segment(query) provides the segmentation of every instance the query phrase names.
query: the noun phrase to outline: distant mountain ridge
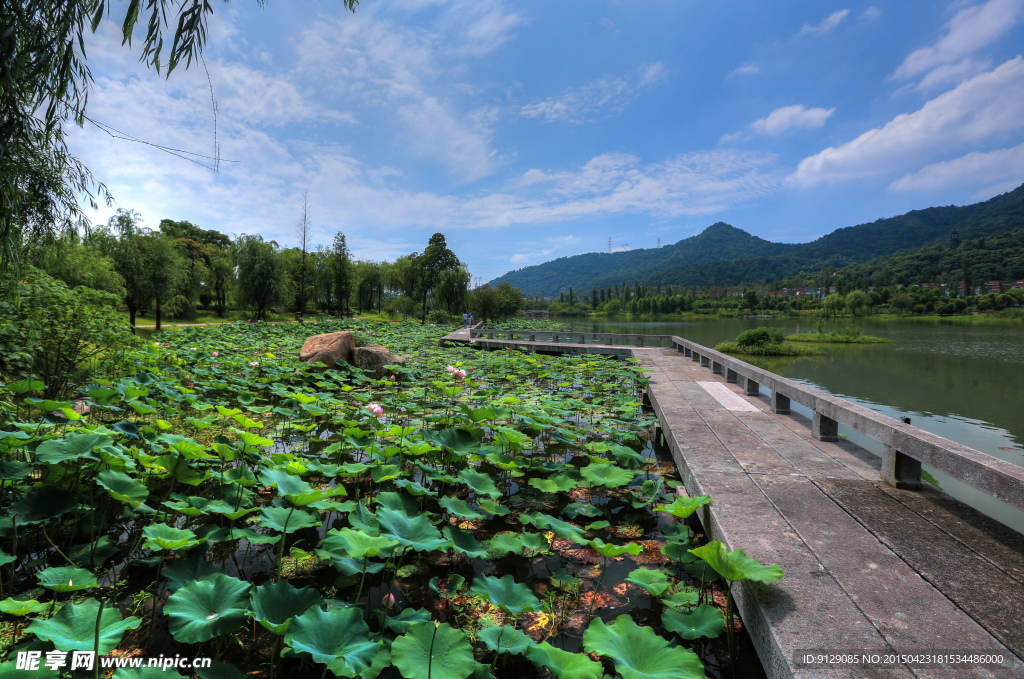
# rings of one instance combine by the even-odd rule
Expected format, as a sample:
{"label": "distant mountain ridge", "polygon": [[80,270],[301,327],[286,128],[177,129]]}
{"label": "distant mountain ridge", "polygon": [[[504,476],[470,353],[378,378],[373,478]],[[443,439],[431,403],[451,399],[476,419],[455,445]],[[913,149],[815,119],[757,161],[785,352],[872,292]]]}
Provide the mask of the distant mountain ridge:
{"label": "distant mountain ridge", "polygon": [[641,249],[617,253],[589,253],[561,258],[507,273],[491,281],[492,286],[506,280],[527,295],[553,296],[570,287],[582,295],[589,294],[590,290],[636,280],[645,285],[706,286],[720,284],[735,285],[759,280],[772,281],[788,277],[816,273],[823,267],[841,267],[864,262],[950,238],[951,230],[956,229],[963,240],[1024,227],[1024,184],[1016,189],[983,202],[965,206],[932,207],[864,224],[841,228],[811,242],[800,244],[775,243],[755,236],[724,222],[712,224],[699,234],[659,248]]}

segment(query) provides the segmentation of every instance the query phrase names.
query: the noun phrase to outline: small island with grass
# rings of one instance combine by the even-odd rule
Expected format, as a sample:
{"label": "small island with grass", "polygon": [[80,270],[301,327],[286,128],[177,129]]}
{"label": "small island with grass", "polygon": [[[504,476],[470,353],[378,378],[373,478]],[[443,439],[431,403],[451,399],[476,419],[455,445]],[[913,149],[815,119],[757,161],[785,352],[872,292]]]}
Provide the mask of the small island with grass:
{"label": "small island with grass", "polygon": [[869,335],[864,335],[861,330],[853,328],[845,328],[840,331],[828,332],[823,332],[820,323],[815,332],[794,334],[785,337],[786,342],[797,342],[819,344],[872,344],[889,343],[893,340]]}
{"label": "small island with grass", "polygon": [[715,349],[724,353],[755,356],[815,356],[824,354],[823,350],[817,347],[791,343],[781,328],[772,328],[761,327],[741,332],[735,341],[728,341],[717,344]]}

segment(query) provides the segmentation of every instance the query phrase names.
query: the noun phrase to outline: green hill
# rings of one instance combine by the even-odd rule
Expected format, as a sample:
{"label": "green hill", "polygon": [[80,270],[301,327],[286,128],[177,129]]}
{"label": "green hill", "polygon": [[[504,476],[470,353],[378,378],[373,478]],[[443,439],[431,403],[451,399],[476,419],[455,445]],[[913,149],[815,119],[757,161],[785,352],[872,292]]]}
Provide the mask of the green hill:
{"label": "green hill", "polygon": [[839,229],[812,242],[801,244],[773,243],[721,222],[711,225],[700,234],[660,248],[642,249],[619,253],[591,253],[562,258],[510,272],[490,282],[493,286],[505,280],[529,295],[554,296],[570,287],[585,295],[593,287],[605,288],[617,283],[638,281],[644,285],[667,284],[689,286],[732,285],[761,280],[770,281],[796,276],[815,274],[825,267],[839,268],[861,263],[934,243],[949,243],[951,231],[957,229],[962,241],[1024,227],[1024,189],[1024,184],[1013,191],[973,205],[928,208],[873,222]]}

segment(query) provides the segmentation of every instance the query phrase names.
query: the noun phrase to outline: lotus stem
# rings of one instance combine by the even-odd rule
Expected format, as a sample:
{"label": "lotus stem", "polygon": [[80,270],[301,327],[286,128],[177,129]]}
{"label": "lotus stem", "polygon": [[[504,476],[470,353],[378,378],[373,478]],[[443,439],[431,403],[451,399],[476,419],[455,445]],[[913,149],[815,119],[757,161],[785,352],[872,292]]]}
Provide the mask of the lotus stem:
{"label": "lotus stem", "polygon": [[106,601],[102,600],[100,604],[96,619],[94,631],[95,635],[94,640],[94,679],[99,679],[99,673],[100,663],[98,657],[102,613],[104,609]]}
{"label": "lotus stem", "polygon": [[428,651],[428,675],[427,679],[432,679],[432,669],[433,651],[434,643],[436,636],[440,623],[435,621],[435,627],[434,631],[432,635],[430,647]]}
{"label": "lotus stem", "polygon": [[[57,546],[48,535],[45,528],[45,524],[41,524],[41,529],[44,537],[49,544],[55,549],[58,554],[62,557],[73,567],[77,567],[77,565],[66,555]],[[12,586],[12,592],[13,590],[13,584]]]}

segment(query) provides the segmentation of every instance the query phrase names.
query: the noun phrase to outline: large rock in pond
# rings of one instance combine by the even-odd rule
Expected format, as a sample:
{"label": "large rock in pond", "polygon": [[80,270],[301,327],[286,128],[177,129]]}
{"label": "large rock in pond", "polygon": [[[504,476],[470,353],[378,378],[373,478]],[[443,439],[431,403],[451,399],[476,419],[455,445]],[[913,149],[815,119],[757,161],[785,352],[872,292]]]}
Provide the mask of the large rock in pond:
{"label": "large rock in pond", "polygon": [[392,354],[386,347],[379,345],[368,345],[355,348],[353,364],[357,367],[380,376],[384,373],[383,367],[386,365],[403,364],[405,359],[399,356]]}
{"label": "large rock in pond", "polygon": [[342,331],[312,336],[307,339],[300,350],[300,360],[309,363],[321,362],[332,368],[340,362],[352,363],[355,346],[354,334],[349,331]]}

